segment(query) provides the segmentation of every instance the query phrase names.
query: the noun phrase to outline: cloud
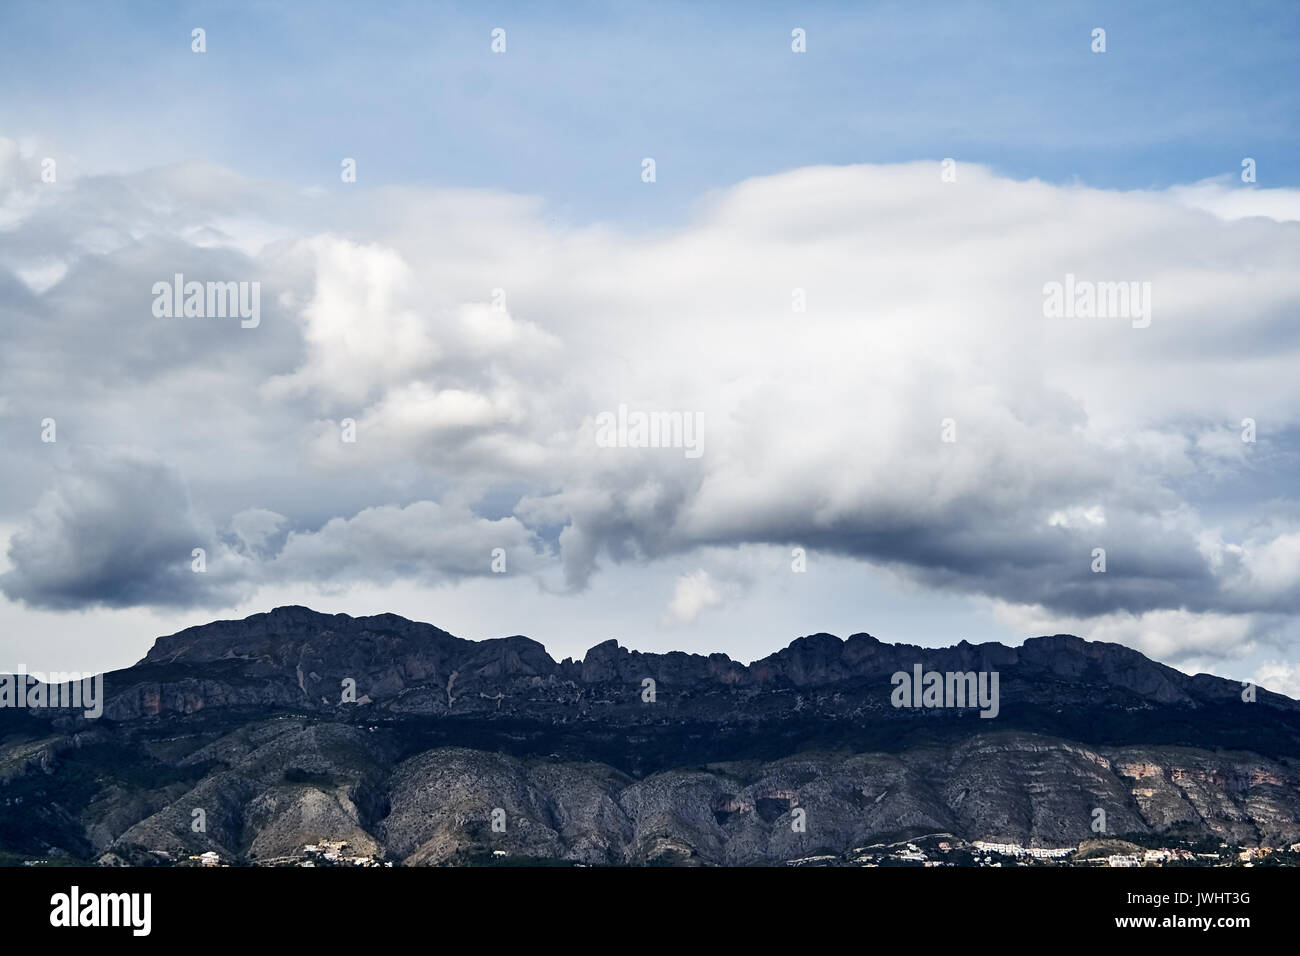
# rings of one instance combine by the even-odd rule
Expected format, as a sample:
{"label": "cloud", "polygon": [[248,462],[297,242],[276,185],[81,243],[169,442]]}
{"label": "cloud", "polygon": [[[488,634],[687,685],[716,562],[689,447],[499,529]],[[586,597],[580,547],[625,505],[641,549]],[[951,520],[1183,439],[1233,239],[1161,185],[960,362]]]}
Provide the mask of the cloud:
{"label": "cloud", "polygon": [[[0,588],[8,597],[42,608],[66,609],[100,605],[112,607],[222,605],[239,596],[227,563],[220,559],[210,531],[192,509],[181,478],[174,470],[148,456],[117,452],[82,451],[75,455],[9,540],[8,556],[12,569],[0,576]],[[199,547],[214,550],[212,563],[203,574],[193,571],[192,550]]]}
{"label": "cloud", "polygon": [[1170,195],[1186,206],[1207,211],[1225,220],[1234,220],[1253,217],[1265,217],[1276,222],[1300,222],[1300,189],[1288,188],[1243,188],[1239,181],[1231,177],[1220,177],[1185,186],[1177,186],[1170,189]]}
{"label": "cloud", "polygon": [[339,402],[360,403],[389,382],[405,380],[429,367],[440,354],[433,332],[435,317],[421,312],[418,285],[411,269],[397,252],[381,246],[352,242],[332,236],[321,236],[304,241],[297,253],[311,259],[315,276],[312,297],[298,313],[307,354],[303,365],[290,374],[273,378],[264,389],[269,398],[303,392]]}
{"label": "cloud", "polygon": [[1205,661],[1221,661],[1254,651],[1257,645],[1276,642],[1283,623],[1278,617],[1265,614],[1228,614],[1179,610],[1155,610],[1138,613],[1117,611],[1085,618],[1067,616],[1041,606],[1014,605],[994,601],[993,614],[1016,633],[1027,635],[1046,635],[1062,633],[1084,634],[1091,640],[1123,644],[1134,648],[1154,659],[1178,666],[1199,666]]}
{"label": "cloud", "polygon": [[672,624],[683,624],[692,622],[706,609],[720,604],[722,600],[707,571],[701,569],[681,576],[677,579],[673,597],[666,610],[665,621]]}
{"label": "cloud", "polygon": [[[373,507],[350,518],[333,518],[318,530],[287,531],[285,516],[263,509],[248,509],[233,516],[225,533],[218,533],[193,511],[185,485],[176,471],[147,456],[116,452],[77,452],[72,465],[41,498],[9,541],[10,570],[0,576],[0,588],[6,596],[38,608],[224,606],[243,599],[257,586],[282,582],[330,589],[361,582],[379,584],[406,579],[432,584],[491,573],[497,549],[505,556],[505,570],[527,574],[541,569],[543,544],[513,516],[489,521],[460,508],[423,501],[404,507]],[[195,570],[194,548],[203,548],[202,570]]]}
{"label": "cloud", "polygon": [[1269,661],[1259,667],[1252,680],[1259,687],[1300,700],[1300,666],[1278,661]]}
{"label": "cloud", "polygon": [[[190,165],[135,176],[89,178],[10,212],[0,228],[0,297],[19,318],[0,330],[5,494],[0,523],[27,522],[12,543],[6,593],[62,605],[203,601],[265,581],[451,581],[487,572],[493,546],[550,588],[587,589],[610,563],[644,564],[746,546],[799,546],[876,565],[926,589],[985,598],[1173,655],[1248,646],[1300,609],[1300,521],[1290,480],[1300,446],[1300,385],[1290,321],[1300,303],[1300,239],[1280,191],[1252,188],[1249,203],[1222,184],[1159,192],[1122,192],[1008,179],[966,163],[952,184],[929,163],[809,168],[748,180],[714,195],[688,224],[647,235],[553,223],[541,202],[492,192],[397,189],[308,197],[220,172],[218,190]],[[171,505],[147,519],[131,510],[132,481],[86,475],[96,495],[63,481],[51,502],[39,496],[50,470],[31,423],[57,413],[61,441],[123,447],[144,433],[171,477],[153,479]],[[262,326],[151,317],[148,288],[170,274],[264,282]],[[1044,317],[1043,286],[1066,278],[1152,284],[1151,321]],[[598,447],[594,422],[619,408],[700,416],[709,438],[699,459],[674,448]],[[141,582],[113,573],[105,556],[70,546],[81,528],[119,542],[113,508],[124,508],[149,531]],[[161,558],[210,525],[219,540],[215,577],[177,587]],[[720,593],[711,567],[680,579],[667,614],[676,621],[695,617]],[[35,250],[67,266],[51,286],[22,280]],[[1241,441],[1245,417],[1259,423],[1255,443]],[[356,422],[356,442],[341,440],[342,419]],[[1107,554],[1105,574],[1092,571],[1095,548]]]}
{"label": "cloud", "polygon": [[268,557],[275,552],[274,542],[279,539],[282,545],[285,536],[281,533],[285,528],[288,520],[283,516],[267,509],[253,508],[239,512],[232,517],[230,524],[230,530],[237,543],[237,550],[242,554],[254,557]]}
{"label": "cloud", "polygon": [[423,501],[401,508],[389,506],[369,508],[350,518],[333,518],[317,531],[290,533],[283,548],[264,571],[274,579],[334,585],[359,582],[386,583],[403,578],[431,584],[490,573],[495,550],[505,553],[505,572],[533,572],[541,565],[536,537],[513,517],[491,520],[473,515],[470,511]]}

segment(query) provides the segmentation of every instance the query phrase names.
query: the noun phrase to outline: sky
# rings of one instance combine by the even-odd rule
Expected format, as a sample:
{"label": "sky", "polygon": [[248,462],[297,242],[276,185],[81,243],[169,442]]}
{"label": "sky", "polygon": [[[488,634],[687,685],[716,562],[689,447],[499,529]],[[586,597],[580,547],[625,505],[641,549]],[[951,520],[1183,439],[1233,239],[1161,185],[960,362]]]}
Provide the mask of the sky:
{"label": "sky", "polygon": [[[1126,644],[1188,672],[1211,671],[1300,696],[1300,516],[1295,485],[1300,419],[1295,369],[1300,223],[1296,3],[560,4],[96,4],[5,2],[0,23],[0,669],[112,669],[140,659],[158,634],[289,603],[354,614],[393,611],[474,639],[524,633],[564,658],[613,636],[629,647],[762,657],[800,635],[825,631],[933,646],[1066,632]],[[156,284],[185,281],[257,284],[258,318],[160,315]],[[700,423],[698,447],[611,447],[601,426],[624,410]],[[1048,289],[1081,283],[1135,283],[1124,315],[1052,314]]]}

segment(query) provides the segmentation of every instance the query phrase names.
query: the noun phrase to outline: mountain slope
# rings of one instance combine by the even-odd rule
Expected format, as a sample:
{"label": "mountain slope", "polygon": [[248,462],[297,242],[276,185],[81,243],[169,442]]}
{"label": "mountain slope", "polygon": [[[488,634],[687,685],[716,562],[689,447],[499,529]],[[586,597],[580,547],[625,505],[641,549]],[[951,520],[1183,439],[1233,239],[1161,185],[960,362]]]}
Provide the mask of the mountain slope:
{"label": "mountain slope", "polygon": [[[935,649],[881,643],[868,635],[812,635],[747,666],[721,655],[641,654],[606,641],[578,661],[556,661],[525,636],[475,642],[393,615],[356,618],[289,606],[239,621],[221,621],[162,637],[138,665],[107,675],[105,715],[97,721],[55,710],[0,711],[0,851],[138,863],[213,849],[224,857],[264,862],[300,854],[304,843],[345,840],[355,853],[420,864],[466,860],[489,852],[597,863],[677,862],[723,864],[771,862],[921,833],[1058,846],[1089,838],[1096,808],[1105,809],[1109,834],[1174,832],[1254,845],[1300,840],[1300,703],[1264,690],[1248,703],[1238,683],[1206,675],[1188,676],[1123,647],[1063,635],[1030,639],[1017,649],[990,643]],[[924,670],[999,673],[998,716],[984,720],[976,707],[911,708],[891,706],[891,674]]]}

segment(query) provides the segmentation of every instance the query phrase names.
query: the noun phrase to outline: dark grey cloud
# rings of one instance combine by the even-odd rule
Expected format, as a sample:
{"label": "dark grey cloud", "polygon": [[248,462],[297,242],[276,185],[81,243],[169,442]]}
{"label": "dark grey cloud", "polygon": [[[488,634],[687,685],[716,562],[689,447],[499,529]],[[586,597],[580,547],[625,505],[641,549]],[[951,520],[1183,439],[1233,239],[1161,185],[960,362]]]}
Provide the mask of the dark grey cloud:
{"label": "dark grey cloud", "polygon": [[[112,451],[80,450],[69,456],[65,465],[10,540],[8,554],[12,569],[0,576],[0,589],[10,598],[41,608],[74,609],[95,606],[221,606],[239,598],[242,584],[213,547],[213,535],[193,511],[181,477],[172,468],[148,456]],[[198,547],[211,552],[212,565],[196,573],[193,552]]]}

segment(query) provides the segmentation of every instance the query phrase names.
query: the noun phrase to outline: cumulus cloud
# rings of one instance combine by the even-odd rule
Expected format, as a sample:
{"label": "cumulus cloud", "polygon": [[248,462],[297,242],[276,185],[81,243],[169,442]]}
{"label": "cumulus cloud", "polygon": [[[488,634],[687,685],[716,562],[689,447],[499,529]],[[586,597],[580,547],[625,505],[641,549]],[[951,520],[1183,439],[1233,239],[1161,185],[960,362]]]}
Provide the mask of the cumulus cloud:
{"label": "cumulus cloud", "polygon": [[385,583],[404,578],[433,584],[460,577],[490,574],[494,555],[504,560],[504,568],[528,573],[539,569],[538,542],[533,534],[513,517],[490,520],[463,510],[423,501],[402,508],[386,506],[367,509],[350,518],[333,518],[317,531],[290,533],[282,550],[265,570],[269,575],[289,580],[335,584],[362,581]]}
{"label": "cumulus cloud", "polygon": [[688,623],[694,620],[706,609],[720,604],[722,599],[706,570],[701,569],[679,577],[676,583],[674,593],[666,612],[666,619],[669,623],[678,624]]}
{"label": "cumulus cloud", "polygon": [[256,586],[286,582],[331,588],[363,582],[384,584],[404,578],[430,584],[491,573],[494,557],[508,570],[529,574],[542,569],[544,545],[514,517],[487,520],[463,509],[422,500],[405,507],[373,507],[348,518],[334,518],[316,530],[287,531],[287,517],[265,509],[248,509],[233,516],[223,534],[193,512],[185,485],[175,470],[145,455],[96,451],[75,453],[71,467],[63,471],[11,537],[7,556],[12,569],[0,575],[0,589],[9,597],[40,608],[65,609],[92,606],[224,606],[242,599]]}
{"label": "cumulus cloud", "polygon": [[[1247,646],[1300,609],[1300,520],[1287,479],[1299,444],[1300,388],[1289,321],[1300,302],[1300,239],[1289,193],[1212,184],[1162,192],[1120,192],[1010,180],[972,165],[944,184],[933,162],[887,166],[817,167],[746,181],[715,195],[690,223],[649,236],[550,224],[539,202],[495,193],[400,189],[310,199],[222,172],[213,182],[188,166],[128,178],[98,177],[36,200],[0,192],[0,294],[19,320],[0,329],[0,431],[14,453],[4,465],[6,523],[22,520],[4,590],[34,601],[128,604],[208,599],[221,581],[177,587],[151,566],[205,522],[214,527],[241,587],[260,580],[449,580],[487,572],[492,547],[508,549],[512,567],[581,591],[610,563],[659,561],[745,545],[801,546],[879,565],[924,588],[983,597],[1019,611],[1019,622],[1066,620],[1168,656]],[[191,496],[144,523],[159,548],[141,552],[146,585],[106,571],[106,558],[69,546],[80,528],[99,529],[132,484],[99,478],[95,495],[60,484],[56,500],[39,497],[48,474],[31,423],[56,411],[62,434],[111,447],[144,433]],[[173,274],[264,281],[262,326],[151,317],[149,284]],[[1043,286],[1065,279],[1151,283],[1151,325],[1139,329],[1127,318],[1046,318]],[[599,447],[593,423],[618,407],[701,416],[708,440],[699,459],[674,448]],[[685,621],[716,602],[719,582],[703,569],[680,580],[667,617]],[[67,270],[31,272],[37,246]],[[1242,442],[1244,418],[1259,423],[1255,442]],[[343,418],[356,422],[356,442],[341,440]],[[1096,548],[1106,549],[1106,573],[1092,570]]]}
{"label": "cumulus cloud", "polygon": [[315,278],[312,298],[298,311],[307,360],[292,373],[271,379],[263,390],[272,399],[287,393],[309,393],[342,402],[360,403],[390,382],[406,380],[430,366],[440,353],[434,334],[434,316],[423,314],[418,306],[420,295],[415,275],[400,255],[388,247],[352,242],[329,235],[306,240],[297,252],[313,262]]}
{"label": "cumulus cloud", "polygon": [[194,571],[193,548],[212,549],[214,536],[192,509],[180,476],[171,468],[147,455],[89,451],[76,453],[9,540],[8,556],[12,569],[0,576],[0,591],[37,607],[63,609],[99,605],[122,607],[146,604],[160,606],[221,605],[236,597],[230,565],[217,559],[203,572]]}

